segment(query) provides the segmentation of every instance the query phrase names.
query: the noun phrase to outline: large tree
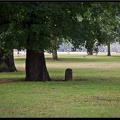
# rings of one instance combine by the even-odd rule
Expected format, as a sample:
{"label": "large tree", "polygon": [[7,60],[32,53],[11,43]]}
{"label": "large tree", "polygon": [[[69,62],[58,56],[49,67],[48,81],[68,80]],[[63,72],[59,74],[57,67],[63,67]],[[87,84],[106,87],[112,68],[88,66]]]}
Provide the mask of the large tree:
{"label": "large tree", "polygon": [[[76,16],[79,12],[81,8],[82,4],[81,3],[73,2],[29,2],[19,3],[15,2],[17,3],[7,3],[10,6],[8,8],[12,14],[7,15],[9,16],[10,20],[9,28],[3,33],[5,34],[1,34],[1,41],[5,42],[5,43],[7,47],[11,43],[10,49],[11,48],[23,48],[27,49],[26,62],[26,80],[29,81],[49,81],[50,79],[45,62],[44,51],[44,50],[49,48],[51,45],[51,35],[55,37],[61,37],[65,38],[75,33],[75,29],[79,28],[77,27],[79,23],[77,20]],[[5,6],[5,3],[1,5]]]}

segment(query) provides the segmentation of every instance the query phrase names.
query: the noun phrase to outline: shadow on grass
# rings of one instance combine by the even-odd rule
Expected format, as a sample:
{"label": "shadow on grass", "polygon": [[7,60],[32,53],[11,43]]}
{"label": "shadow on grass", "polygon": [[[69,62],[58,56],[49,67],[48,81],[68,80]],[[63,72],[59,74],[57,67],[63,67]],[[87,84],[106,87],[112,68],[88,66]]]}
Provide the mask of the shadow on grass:
{"label": "shadow on grass", "polygon": [[[11,79],[4,79],[0,80],[0,84],[12,83],[17,82],[68,82],[75,81],[73,82],[87,81],[94,80],[99,81],[97,80],[104,81],[109,81],[114,80],[111,78],[89,78],[91,79],[85,78],[80,78],[72,80],[68,80],[58,79],[51,79],[51,81],[25,81],[25,78],[21,78],[17,79],[19,78],[15,79],[17,78],[13,78]],[[113,79],[115,80],[119,80],[120,79]]]}
{"label": "shadow on grass", "polygon": [[4,79],[0,80],[0,84],[10,83],[17,82],[25,82],[25,79],[23,78],[21,79]]}

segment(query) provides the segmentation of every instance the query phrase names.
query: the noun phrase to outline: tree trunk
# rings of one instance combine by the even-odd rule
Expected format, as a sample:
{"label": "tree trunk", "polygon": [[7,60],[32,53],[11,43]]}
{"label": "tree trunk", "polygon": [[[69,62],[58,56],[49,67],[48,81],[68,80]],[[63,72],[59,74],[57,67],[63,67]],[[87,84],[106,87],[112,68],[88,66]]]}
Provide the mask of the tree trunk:
{"label": "tree trunk", "polygon": [[57,51],[57,38],[55,37],[54,36],[52,41],[51,39],[52,47],[52,56],[53,60],[58,60]]}
{"label": "tree trunk", "polygon": [[90,48],[87,49],[87,54],[89,55],[93,55],[93,50]]}
{"label": "tree trunk", "polygon": [[49,74],[47,70],[46,65],[44,54],[44,52],[39,52],[32,50],[27,50],[26,61],[26,81],[49,81],[51,80],[49,76]]}
{"label": "tree trunk", "polygon": [[58,60],[57,51],[57,49],[53,49],[52,54],[53,60]]}
{"label": "tree trunk", "polygon": [[110,45],[110,43],[108,43],[108,52],[107,56],[111,56]]}
{"label": "tree trunk", "polygon": [[5,52],[3,49],[0,53],[0,72],[13,72],[17,71],[17,70],[15,66],[13,53],[13,49],[10,53],[11,54],[6,57],[4,57],[5,53]]}

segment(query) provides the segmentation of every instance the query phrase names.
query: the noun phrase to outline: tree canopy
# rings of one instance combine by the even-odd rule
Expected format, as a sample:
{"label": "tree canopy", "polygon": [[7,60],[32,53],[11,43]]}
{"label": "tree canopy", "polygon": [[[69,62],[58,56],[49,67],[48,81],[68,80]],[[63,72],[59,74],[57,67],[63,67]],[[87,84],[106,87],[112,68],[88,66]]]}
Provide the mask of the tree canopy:
{"label": "tree canopy", "polygon": [[[36,50],[41,50],[46,49],[51,46],[51,44],[50,40],[54,37],[63,38],[71,40],[72,38],[73,43],[78,45],[85,42],[86,41],[90,43],[96,39],[98,39],[100,43],[102,43],[108,38],[104,37],[109,34],[111,30],[113,36],[116,30],[119,26],[118,22],[119,20],[119,16],[118,16],[120,8],[120,4],[117,2],[12,2],[3,2],[1,3],[0,4],[1,15],[0,24],[0,41],[1,45],[0,48],[2,48],[2,46],[6,46],[9,48],[24,48],[28,49],[28,48]],[[29,44],[27,41],[28,37],[30,37]]]}
{"label": "tree canopy", "polygon": [[[51,45],[50,40],[52,37],[53,36],[66,38],[66,37],[70,36],[76,32],[73,32],[77,29],[77,25],[79,24],[77,20],[76,15],[80,10],[80,5],[82,5],[75,2],[74,3],[68,2],[27,2],[21,3],[14,2],[16,3],[0,3],[1,6],[4,6],[1,8],[4,12],[4,14],[1,14],[9,17],[5,18],[8,22],[9,20],[9,24],[7,24],[7,29],[1,31],[1,45],[7,44],[6,45],[7,47],[20,48],[24,47],[24,48],[28,49],[39,50],[37,51],[45,49]],[[30,37],[29,42],[28,44],[27,40],[29,36]],[[8,11],[5,10],[7,9]],[[8,40],[9,38],[9,42]]]}
{"label": "tree canopy", "polygon": [[117,40],[119,40],[119,32],[120,18],[119,14],[120,8],[120,4],[116,2],[89,2],[90,5],[86,8],[87,10],[84,14],[84,16],[82,16],[81,25],[82,31],[81,29],[82,34],[80,34],[78,39],[75,39],[72,41],[73,45],[77,46],[78,47],[83,43],[85,43],[85,45],[88,50],[93,48],[93,44],[97,41],[100,44],[104,44],[111,43]]}

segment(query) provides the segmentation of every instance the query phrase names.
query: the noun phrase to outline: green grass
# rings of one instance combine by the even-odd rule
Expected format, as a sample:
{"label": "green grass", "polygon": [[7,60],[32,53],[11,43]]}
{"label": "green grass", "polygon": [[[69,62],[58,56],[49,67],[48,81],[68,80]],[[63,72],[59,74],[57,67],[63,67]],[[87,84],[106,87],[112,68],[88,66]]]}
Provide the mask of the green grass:
{"label": "green grass", "polygon": [[[59,54],[58,56],[60,60],[58,61],[53,61],[50,54],[46,54],[46,62],[47,66],[51,79],[56,81],[46,82],[24,82],[25,75],[25,56],[19,57],[15,56],[15,62],[18,72],[8,73],[0,73],[0,81],[8,81],[17,80],[21,79],[23,82],[13,82],[4,84],[0,84],[0,118],[21,117],[32,117],[36,118],[39,117],[44,118],[48,117],[51,118],[58,117],[62,118],[66,117],[71,118],[78,118],[76,117],[83,118],[113,118],[120,117],[120,74],[119,76],[120,70],[120,55],[116,54],[109,57],[105,55],[92,56],[88,56],[85,58],[80,54]],[[72,68],[73,72],[73,81],[64,81],[65,72],[65,68]],[[56,80],[63,80],[63,81],[58,81]]]}

